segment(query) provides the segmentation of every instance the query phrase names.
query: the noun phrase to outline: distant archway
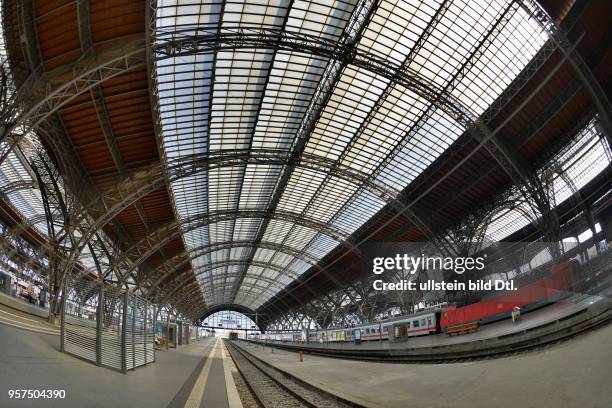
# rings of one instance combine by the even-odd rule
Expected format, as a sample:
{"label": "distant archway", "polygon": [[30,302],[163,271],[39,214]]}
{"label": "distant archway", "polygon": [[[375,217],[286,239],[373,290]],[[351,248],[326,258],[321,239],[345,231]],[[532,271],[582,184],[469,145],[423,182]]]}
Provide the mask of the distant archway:
{"label": "distant archway", "polygon": [[253,311],[245,307],[237,305],[217,305],[206,312],[201,319],[203,326],[213,329],[222,336],[230,331],[235,331],[239,333],[240,337],[246,337],[247,332],[249,334],[263,331],[259,316]]}

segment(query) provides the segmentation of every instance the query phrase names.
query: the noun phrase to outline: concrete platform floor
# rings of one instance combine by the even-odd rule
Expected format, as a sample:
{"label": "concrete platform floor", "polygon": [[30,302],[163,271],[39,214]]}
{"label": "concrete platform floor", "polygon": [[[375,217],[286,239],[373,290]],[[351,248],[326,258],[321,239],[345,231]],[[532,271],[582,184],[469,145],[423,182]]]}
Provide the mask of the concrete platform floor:
{"label": "concrete platform floor", "polygon": [[3,304],[0,304],[0,324],[25,330],[38,333],[60,335],[59,326],[49,324],[46,319],[23,312],[7,306]]}
{"label": "concrete platform floor", "polygon": [[239,342],[245,349],[277,367],[313,385],[362,405],[373,407],[403,407],[418,408],[422,407],[467,408],[486,407],[507,408],[612,408],[612,323],[608,325],[559,344],[549,346],[543,349],[491,360],[449,364],[410,364],[372,363],[305,355],[303,363],[298,363],[298,353],[278,350],[249,343]]}
{"label": "concrete platform floor", "polygon": [[[20,329],[12,325],[3,324],[0,319],[0,407],[141,407],[145,408],[166,407],[229,407],[225,377],[231,378],[231,373],[224,370],[225,357],[221,342],[214,338],[203,339],[199,342],[167,351],[156,351],[156,362],[125,374],[96,366],[59,352],[59,336]],[[9,399],[8,393],[10,389],[65,390],[66,399]],[[202,385],[203,393],[193,392],[196,384],[207,366],[206,379]],[[232,406],[241,406],[234,400]],[[188,403],[190,396],[195,397]]]}

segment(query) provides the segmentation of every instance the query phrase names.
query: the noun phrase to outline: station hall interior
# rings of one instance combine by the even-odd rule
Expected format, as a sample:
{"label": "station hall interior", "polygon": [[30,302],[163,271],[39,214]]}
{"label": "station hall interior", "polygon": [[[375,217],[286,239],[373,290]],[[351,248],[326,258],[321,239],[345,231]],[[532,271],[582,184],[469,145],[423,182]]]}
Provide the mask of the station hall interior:
{"label": "station hall interior", "polygon": [[612,396],[612,1],[596,0],[0,0],[0,407],[254,408],[259,407],[611,408]]}

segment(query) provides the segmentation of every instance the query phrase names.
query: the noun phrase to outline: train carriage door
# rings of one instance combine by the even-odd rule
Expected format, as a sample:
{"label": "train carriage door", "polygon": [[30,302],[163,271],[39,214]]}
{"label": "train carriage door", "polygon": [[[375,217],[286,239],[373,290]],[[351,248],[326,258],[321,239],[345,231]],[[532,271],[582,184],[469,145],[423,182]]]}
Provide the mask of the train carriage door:
{"label": "train carriage door", "polygon": [[354,331],[354,342],[356,345],[361,344],[361,330],[360,328],[356,328]]}

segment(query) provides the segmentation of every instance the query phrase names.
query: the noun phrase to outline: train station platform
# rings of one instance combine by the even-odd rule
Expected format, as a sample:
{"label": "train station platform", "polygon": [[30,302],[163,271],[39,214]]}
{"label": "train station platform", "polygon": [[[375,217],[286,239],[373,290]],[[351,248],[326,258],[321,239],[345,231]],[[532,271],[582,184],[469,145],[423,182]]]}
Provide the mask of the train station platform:
{"label": "train station platform", "polygon": [[357,361],[307,355],[301,363],[297,353],[241,341],[236,343],[250,353],[277,368],[307,383],[360,405],[371,407],[432,407],[475,408],[479,407],[588,408],[612,407],[612,392],[609,385],[609,380],[612,373],[612,346],[612,324],[599,328],[554,346],[496,359],[444,364],[398,364]]}
{"label": "train station platform", "polygon": [[60,336],[59,326],[49,324],[46,319],[36,315],[19,310],[1,303],[0,304],[0,324],[11,327],[32,332]]}
{"label": "train station platform", "polygon": [[[213,337],[205,338],[195,343],[175,349],[156,351],[156,362],[124,374],[106,368],[102,368],[60,352],[59,347],[59,335],[34,317],[8,310],[2,307],[0,311],[0,383],[2,387],[0,398],[1,407],[117,407],[217,407],[240,408],[241,404],[232,377],[232,364],[221,341]],[[29,390],[65,390],[65,399],[8,399],[8,393],[10,389]]]}
{"label": "train station platform", "polygon": [[[508,319],[485,325],[473,332],[452,336],[441,334],[416,337],[410,337],[404,341],[392,342],[380,340],[365,341],[358,345],[351,342],[326,342],[322,343],[312,342],[307,343],[308,348],[324,350],[328,349],[354,351],[377,350],[387,350],[391,353],[407,349],[415,350],[424,349],[440,349],[444,347],[473,344],[482,344],[488,340],[492,340],[509,337],[516,334],[525,333],[550,324],[568,319],[591,308],[596,305],[604,309],[612,309],[612,287],[597,295],[579,294],[574,294],[558,302],[523,315],[516,323]],[[266,341],[266,342],[279,344],[289,348],[294,344],[274,341]],[[300,344],[295,344],[295,347],[300,347]]]}

